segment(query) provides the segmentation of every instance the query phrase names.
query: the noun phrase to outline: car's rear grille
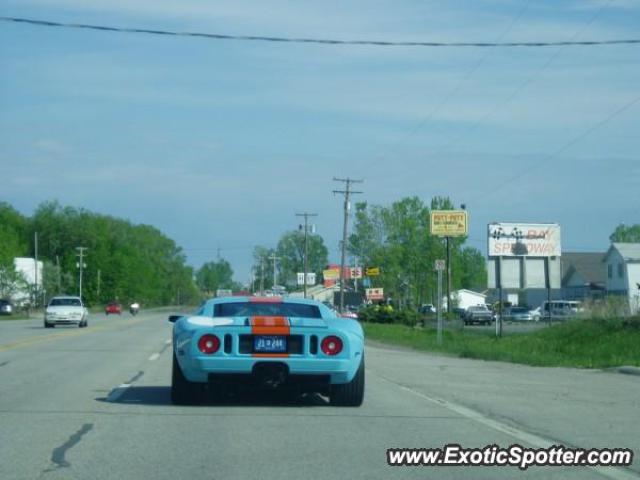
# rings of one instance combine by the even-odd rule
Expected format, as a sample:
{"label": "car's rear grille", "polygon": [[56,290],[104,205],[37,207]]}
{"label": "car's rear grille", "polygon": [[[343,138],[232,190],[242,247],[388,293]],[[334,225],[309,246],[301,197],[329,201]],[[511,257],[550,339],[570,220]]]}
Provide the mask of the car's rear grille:
{"label": "car's rear grille", "polygon": [[[304,349],[304,335],[291,335],[287,337],[287,353],[292,354],[302,354]],[[254,335],[250,334],[239,335],[239,345],[238,352],[241,354],[249,354],[254,353],[253,346],[254,348]]]}

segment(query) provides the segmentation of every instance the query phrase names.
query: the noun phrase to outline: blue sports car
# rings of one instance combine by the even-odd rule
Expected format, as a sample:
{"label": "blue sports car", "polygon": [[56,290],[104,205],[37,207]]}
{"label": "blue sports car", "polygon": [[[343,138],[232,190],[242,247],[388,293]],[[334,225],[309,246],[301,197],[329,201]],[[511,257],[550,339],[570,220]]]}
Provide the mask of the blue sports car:
{"label": "blue sports car", "polygon": [[214,394],[242,387],[275,389],[281,387],[296,387],[302,392],[317,392],[329,396],[332,405],[360,406],[363,400],[365,383],[364,336],[360,324],[354,320],[336,317],[335,312],[319,302],[300,298],[262,297],[225,297],[208,300],[192,315],[171,315],[168,320],[173,322],[173,359],[171,397],[175,404],[195,404],[201,401],[206,385]]}

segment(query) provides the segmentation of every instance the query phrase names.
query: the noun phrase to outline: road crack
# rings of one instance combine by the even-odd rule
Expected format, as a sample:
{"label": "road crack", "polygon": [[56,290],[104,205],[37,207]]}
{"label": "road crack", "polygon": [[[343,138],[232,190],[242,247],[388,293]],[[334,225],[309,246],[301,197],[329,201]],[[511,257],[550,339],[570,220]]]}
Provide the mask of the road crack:
{"label": "road crack", "polygon": [[70,436],[66,442],[52,451],[51,461],[54,465],[53,467],[42,472],[45,473],[54,471],[60,468],[68,468],[72,465],[66,460],[66,453],[77,444],[81,441],[84,435],[93,429],[94,423],[85,423],[79,430]]}

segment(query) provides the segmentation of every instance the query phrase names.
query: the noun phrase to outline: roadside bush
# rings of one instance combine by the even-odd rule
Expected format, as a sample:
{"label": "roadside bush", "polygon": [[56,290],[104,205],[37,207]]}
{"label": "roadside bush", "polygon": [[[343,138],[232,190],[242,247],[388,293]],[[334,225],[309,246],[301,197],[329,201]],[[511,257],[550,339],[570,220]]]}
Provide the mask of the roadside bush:
{"label": "roadside bush", "polygon": [[359,310],[358,319],[364,322],[386,324],[400,324],[410,326],[414,326],[420,322],[422,318],[419,313],[409,309],[401,310],[395,310],[387,308],[383,306],[368,306]]}

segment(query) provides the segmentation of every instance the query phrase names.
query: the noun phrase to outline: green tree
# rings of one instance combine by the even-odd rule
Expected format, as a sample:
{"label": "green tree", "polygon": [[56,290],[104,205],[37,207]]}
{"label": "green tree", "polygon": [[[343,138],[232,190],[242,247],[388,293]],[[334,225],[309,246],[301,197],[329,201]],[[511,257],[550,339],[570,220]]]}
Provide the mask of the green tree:
{"label": "green tree", "polygon": [[[436,259],[446,257],[445,240],[431,235],[429,229],[430,209],[453,210],[453,202],[445,197],[434,197],[430,203],[430,208],[418,197],[408,197],[395,202],[388,206],[372,206],[362,203],[356,205],[353,233],[349,239],[349,252],[362,258],[366,265],[381,267],[381,276],[372,278],[375,287],[383,287],[387,295],[406,304],[418,305],[424,302],[434,301],[437,286],[434,265]],[[484,258],[478,250],[471,247],[463,247],[466,238],[456,237],[450,239],[453,277],[452,282],[454,288],[483,288],[486,284],[486,270]]]}
{"label": "green tree", "polygon": [[[305,236],[303,231],[295,230],[283,234],[278,243],[276,251],[276,255],[280,258],[278,266],[279,274],[279,282],[288,285],[296,285],[297,281],[297,272],[304,272]],[[320,235],[308,233],[307,238],[308,272],[315,272],[318,278],[324,268],[328,263],[328,251],[324,243],[323,239]]]}
{"label": "green tree", "polygon": [[253,253],[253,264],[252,269],[255,280],[254,283],[254,291],[259,291],[262,286],[266,290],[272,288],[273,284],[273,262],[270,257],[275,253],[274,249],[269,248],[262,246],[255,246]]}
{"label": "green tree", "polygon": [[213,295],[219,289],[225,289],[238,290],[238,284],[233,281],[233,270],[228,261],[220,259],[215,262],[213,261],[205,263],[196,273],[196,282],[199,288],[208,295]]}
{"label": "green tree", "polygon": [[640,224],[636,224],[628,226],[621,224],[616,227],[613,233],[609,236],[611,242],[632,243],[640,243]]}

